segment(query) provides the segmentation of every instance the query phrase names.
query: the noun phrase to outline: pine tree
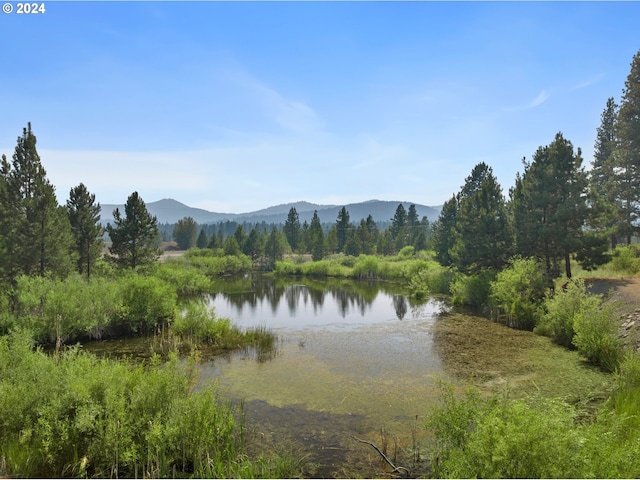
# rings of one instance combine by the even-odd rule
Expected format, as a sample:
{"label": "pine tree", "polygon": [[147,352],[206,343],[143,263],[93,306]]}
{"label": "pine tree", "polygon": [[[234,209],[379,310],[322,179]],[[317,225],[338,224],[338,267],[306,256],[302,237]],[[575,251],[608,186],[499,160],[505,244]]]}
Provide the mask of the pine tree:
{"label": "pine tree", "polygon": [[517,176],[515,185],[511,191],[511,202],[514,224],[516,252],[526,256],[535,256],[544,262],[548,276],[552,278],[560,274],[559,263],[564,260],[565,274],[571,279],[571,270],[570,259],[571,255],[584,250],[584,236],[588,213],[586,201],[587,178],[583,168],[580,148],[575,154],[572,143],[558,133],[550,145],[538,149],[531,163],[524,162],[525,170],[522,176]]}
{"label": "pine tree", "polygon": [[283,233],[279,232],[275,226],[272,229],[265,246],[265,252],[272,266],[275,265],[275,262],[282,259],[285,251],[285,246],[286,238]]}
{"label": "pine tree", "polygon": [[345,247],[351,226],[350,221],[350,217],[348,212],[344,206],[343,206],[339,212],[335,226],[336,226],[337,242],[337,252],[343,252]]}
{"label": "pine tree", "polygon": [[627,78],[617,117],[615,132],[617,143],[613,156],[613,167],[615,171],[614,194],[620,214],[621,222],[620,233],[626,237],[627,243],[631,243],[631,238],[638,230],[637,222],[640,217],[640,166],[640,50],[634,57],[631,64],[631,70]]}
{"label": "pine tree", "polygon": [[46,172],[42,165],[36,146],[37,141],[29,123],[18,140],[13,157],[12,169],[4,159],[2,169],[6,184],[7,206],[15,217],[9,221],[11,238],[7,239],[6,243],[12,251],[7,271],[13,279],[17,273],[44,275],[49,272],[64,277],[72,270],[73,253],[71,248],[73,241],[69,221],[64,208],[59,206],[55,194],[55,189],[46,177]]}
{"label": "pine tree", "polygon": [[599,230],[607,230],[611,238],[611,247],[615,249],[617,242],[618,224],[622,220],[619,216],[620,209],[616,206],[615,185],[615,158],[614,153],[617,147],[615,131],[617,119],[617,106],[611,96],[607,101],[606,107],[601,116],[601,124],[598,128],[594,151],[594,158],[589,178],[589,203],[592,211],[591,226]]}
{"label": "pine tree", "polygon": [[434,224],[432,228],[432,236],[434,249],[436,253],[436,258],[441,265],[445,266],[449,266],[453,264],[453,260],[450,253],[456,239],[455,235],[456,217],[458,209],[458,201],[454,194],[453,197],[444,203],[438,219]]}
{"label": "pine tree", "polygon": [[250,257],[255,261],[259,259],[263,255],[265,251],[265,235],[259,231],[258,227],[256,225],[250,232],[243,248],[243,252]]}
{"label": "pine tree", "polygon": [[200,249],[206,248],[208,244],[207,234],[206,233],[204,228],[201,228],[198,237],[196,241],[196,247]]}
{"label": "pine tree", "polygon": [[184,217],[177,222],[174,226],[172,234],[172,238],[177,243],[179,250],[187,250],[195,246],[197,238],[196,235],[197,229],[197,225],[195,221],[192,217]]}
{"label": "pine tree", "polygon": [[307,246],[310,250],[313,261],[318,261],[322,259],[324,255],[324,234],[317,211],[314,212],[307,234]]}
{"label": "pine tree", "polygon": [[104,230],[100,223],[100,213],[101,209],[100,204],[95,202],[95,195],[89,193],[85,185],[81,183],[79,185],[71,189],[67,203],[67,212],[73,235],[75,242],[75,249],[77,256],[77,269],[80,274],[85,275],[89,278],[96,261],[100,256],[103,244],[102,235]]}
{"label": "pine tree", "polygon": [[297,251],[299,247],[301,232],[301,228],[298,214],[295,207],[291,207],[284,225],[283,231],[290,246],[293,251]]}
{"label": "pine tree", "polygon": [[118,208],[113,212],[115,226],[107,225],[107,231],[112,242],[110,250],[114,260],[120,266],[134,269],[140,266],[145,266],[155,262],[161,253],[154,244],[158,235],[157,218],[149,213],[144,202],[140,197],[137,192],[133,192],[128,198],[125,207],[125,215],[123,219]]}
{"label": "pine tree", "polygon": [[455,223],[455,240],[449,251],[454,264],[460,271],[467,273],[476,273],[484,269],[500,270],[506,263],[510,255],[512,242],[506,206],[501,188],[493,174],[492,169],[482,162],[475,166],[470,177],[468,177],[459,197]]}

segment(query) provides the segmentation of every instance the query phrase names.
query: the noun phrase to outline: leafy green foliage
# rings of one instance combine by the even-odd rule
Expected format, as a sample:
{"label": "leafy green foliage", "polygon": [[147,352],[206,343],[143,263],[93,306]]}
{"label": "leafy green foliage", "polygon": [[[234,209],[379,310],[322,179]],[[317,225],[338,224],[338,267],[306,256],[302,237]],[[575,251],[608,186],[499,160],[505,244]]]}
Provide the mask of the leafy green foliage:
{"label": "leafy green foliage", "polygon": [[452,295],[452,300],[454,304],[478,307],[486,305],[489,298],[491,287],[491,283],[495,278],[495,273],[489,270],[483,270],[476,274],[470,275],[459,274],[452,283],[450,287],[450,291]]}
{"label": "leafy green foliage", "polygon": [[543,300],[547,289],[546,281],[537,261],[532,258],[513,257],[510,266],[499,272],[495,281],[491,283],[490,296],[490,301],[498,310],[498,319],[505,314],[507,323],[518,328],[532,330],[536,324],[538,311]]}
{"label": "leafy green foliage", "polygon": [[213,310],[207,309],[205,305],[201,302],[190,302],[176,317],[172,327],[172,332],[176,335],[187,338],[195,342],[210,343],[215,343],[220,341],[223,337],[229,333],[232,327],[230,318],[218,318]]}
{"label": "leafy green foliage", "polygon": [[553,292],[549,292],[544,303],[545,311],[534,330],[536,333],[550,337],[557,343],[568,348],[573,347],[573,339],[575,334],[574,323],[577,317],[585,311],[597,310],[601,300],[598,296],[587,294],[584,281],[578,280],[567,282],[560,288]]}
{"label": "leafy green foliage", "polygon": [[123,325],[126,331],[137,333],[149,333],[158,325],[171,321],[175,318],[177,302],[177,295],[174,289],[166,282],[156,277],[133,274],[127,278],[122,292],[123,320]]}
{"label": "leafy green foliage", "polygon": [[[510,398],[505,394],[484,398],[474,389],[457,398],[451,387],[444,386],[444,406],[430,416],[426,426],[436,434],[432,465],[434,477],[450,478],[636,478],[640,471],[640,430],[636,416],[609,409],[608,405],[600,406],[601,412],[588,422],[577,422],[579,411],[560,400],[536,398],[527,400]],[[625,405],[637,413],[638,403],[630,404],[629,388],[637,392],[637,375],[632,387],[623,387]],[[629,370],[640,371],[636,365],[622,374],[625,383]]]}
{"label": "leafy green foliage", "polygon": [[170,284],[179,297],[192,296],[203,293],[209,292],[211,288],[211,279],[202,273],[195,267],[184,261],[169,260],[165,263],[159,263],[154,266],[153,275]]}
{"label": "leafy green foliage", "polygon": [[610,372],[615,371],[621,361],[623,352],[621,342],[618,336],[618,329],[617,318],[614,312],[614,307],[610,303],[598,306],[596,301],[591,300],[586,308],[582,309],[576,316],[574,322],[575,335],[573,341],[579,352],[586,357],[588,361]]}
{"label": "leafy green foliage", "polygon": [[197,370],[197,357],[193,357],[185,365],[174,356],[163,366],[156,357],[148,367],[98,359],[74,348],[55,358],[32,350],[30,339],[22,333],[0,338],[0,446],[0,474],[15,477],[117,477],[132,478],[140,476],[157,478],[180,477],[219,478],[245,477],[251,474],[287,476],[302,475],[295,461],[259,458],[252,460],[245,453],[243,424],[237,421],[237,408],[220,400],[213,386],[194,391],[192,387]]}
{"label": "leafy green foliage", "polygon": [[109,334],[113,323],[119,319],[121,312],[121,286],[118,282],[102,278],[94,278],[90,283],[78,274],[74,274],[63,280],[55,278],[22,276],[18,278],[15,292],[16,302],[16,313],[5,328],[14,327],[29,329],[38,343],[47,343],[75,341],[79,339],[99,339]]}
{"label": "leafy green foliage", "polygon": [[637,249],[630,245],[625,246],[618,246],[614,251],[611,262],[612,271],[630,274],[635,274],[640,272],[640,259],[637,255]]}

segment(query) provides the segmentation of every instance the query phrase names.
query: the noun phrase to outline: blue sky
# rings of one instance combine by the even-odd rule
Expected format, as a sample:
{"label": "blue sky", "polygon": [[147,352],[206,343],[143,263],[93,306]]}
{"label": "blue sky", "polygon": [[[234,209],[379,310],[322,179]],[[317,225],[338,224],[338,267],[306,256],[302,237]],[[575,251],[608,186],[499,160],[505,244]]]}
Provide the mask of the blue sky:
{"label": "blue sky", "polygon": [[147,203],[167,197],[214,211],[240,213],[294,201],[341,204],[377,199],[439,205],[456,193],[478,161],[491,165],[507,196],[524,156],[529,160],[539,146],[549,144],[559,130],[582,151],[587,168],[591,162],[596,131],[608,96],[619,100],[633,55],[640,50],[640,3],[632,2],[70,2],[47,1],[45,14],[0,16],[0,153],[12,156],[17,138],[29,120],[38,139],[38,150],[61,203],[65,203],[70,188],[83,182],[101,203],[123,203],[135,189]]}

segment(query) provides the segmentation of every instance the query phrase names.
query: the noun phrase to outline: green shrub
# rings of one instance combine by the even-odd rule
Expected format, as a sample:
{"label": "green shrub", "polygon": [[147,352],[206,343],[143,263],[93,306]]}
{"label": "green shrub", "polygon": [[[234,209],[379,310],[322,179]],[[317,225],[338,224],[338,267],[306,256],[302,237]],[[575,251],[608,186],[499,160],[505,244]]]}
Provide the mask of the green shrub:
{"label": "green shrub", "polygon": [[[219,399],[213,386],[194,389],[197,370],[197,356],[180,363],[175,355],[162,366],[157,357],[146,367],[97,358],[74,348],[56,357],[32,350],[31,340],[27,335],[17,333],[0,339],[0,475],[11,477],[173,478],[177,477],[216,478],[244,477],[254,470],[268,477],[274,474],[276,462],[250,459],[245,452],[243,426],[238,420],[237,408]],[[299,467],[292,461],[278,465],[289,465],[289,469],[279,470],[279,477],[300,477]]]}
{"label": "green shrub", "polygon": [[582,312],[588,310],[597,310],[601,301],[600,297],[587,293],[585,285],[583,280],[580,279],[564,283],[564,288],[556,288],[555,293],[549,293],[544,303],[544,312],[534,330],[536,333],[550,337],[557,343],[566,347],[572,347],[575,333],[574,324],[576,317]]}
{"label": "green shrub", "polygon": [[180,297],[185,296],[191,296],[210,291],[211,287],[211,280],[206,276],[193,267],[180,262],[168,261],[163,264],[158,263],[155,268],[153,274],[172,286]]}
{"label": "green shrub", "polygon": [[123,314],[124,326],[127,331],[138,333],[147,333],[152,331],[156,326],[173,320],[176,312],[177,295],[174,289],[167,283],[159,278],[134,274],[125,279],[122,295]]}
{"label": "green shrub", "polygon": [[189,303],[176,317],[172,325],[172,332],[177,335],[188,339],[197,343],[216,343],[231,331],[231,320],[227,318],[217,318],[214,311],[207,309],[206,305],[200,302],[195,301]]}
{"label": "green shrub", "polygon": [[478,307],[488,304],[491,287],[491,282],[495,279],[495,274],[490,271],[482,271],[474,275],[459,275],[453,282],[450,287],[452,295],[452,300],[454,304]]}
{"label": "green shrub", "polygon": [[498,318],[502,315],[506,316],[507,323],[511,326],[523,329],[532,330],[536,325],[539,309],[545,296],[547,285],[544,275],[535,259],[529,258],[514,257],[510,262],[509,266],[498,273],[496,279],[491,283],[490,292],[490,302],[498,309]]}
{"label": "green shrub", "polygon": [[586,357],[588,361],[613,373],[619,365],[623,355],[622,344],[618,336],[618,324],[613,305],[609,303],[599,306],[597,301],[592,301],[575,316],[574,325],[575,333],[573,341],[579,352]]}
{"label": "green shrub", "polygon": [[434,430],[436,445],[432,463],[434,477],[475,478],[544,478],[549,477],[562,478],[580,476],[580,465],[575,461],[574,456],[579,447],[579,436],[574,432],[573,409],[562,402],[551,400],[540,400],[534,408],[523,401],[511,399],[505,394],[484,399],[475,391],[467,392],[463,398],[456,399],[450,388],[445,394],[445,404],[443,408],[435,411],[429,418],[427,427]]}
{"label": "green shrub", "polygon": [[415,253],[415,248],[412,246],[405,246],[399,251],[398,256],[399,258],[404,259],[408,259],[413,257]]}
{"label": "green shrub", "polygon": [[640,259],[637,255],[637,249],[629,244],[624,246],[617,246],[614,251],[611,263],[612,271],[630,274],[637,274],[640,270]]}
{"label": "green shrub", "polygon": [[353,270],[353,276],[357,278],[364,279],[368,279],[379,278],[380,268],[379,262],[377,257],[369,255],[360,255],[354,265]]}
{"label": "green shrub", "polygon": [[451,285],[455,277],[454,272],[450,269],[443,267],[438,263],[434,261],[424,262],[421,261],[419,266],[422,267],[411,272],[408,281],[408,288],[412,296],[419,298],[423,298],[430,294],[446,294],[450,293]]}
{"label": "green shrub", "polygon": [[98,339],[107,334],[111,326],[121,314],[121,285],[116,281],[94,276],[90,281],[78,274],[72,274],[64,280],[46,277],[34,277],[22,276],[18,278],[16,292],[18,311],[12,322],[17,326],[30,329],[38,343],[71,342],[81,339]]}

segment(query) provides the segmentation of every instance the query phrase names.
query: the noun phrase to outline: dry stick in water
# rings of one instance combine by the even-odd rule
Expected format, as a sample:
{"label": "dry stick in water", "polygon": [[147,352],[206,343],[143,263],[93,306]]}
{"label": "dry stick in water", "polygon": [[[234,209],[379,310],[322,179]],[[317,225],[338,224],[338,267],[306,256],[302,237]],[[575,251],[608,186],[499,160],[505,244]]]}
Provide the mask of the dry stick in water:
{"label": "dry stick in water", "polygon": [[388,458],[376,445],[371,442],[364,440],[358,438],[354,436],[351,437],[359,442],[370,445],[372,447],[379,453],[389,466],[393,469],[392,473],[396,473],[404,470],[405,475],[408,477],[410,473],[409,469],[401,466],[395,466]]}

